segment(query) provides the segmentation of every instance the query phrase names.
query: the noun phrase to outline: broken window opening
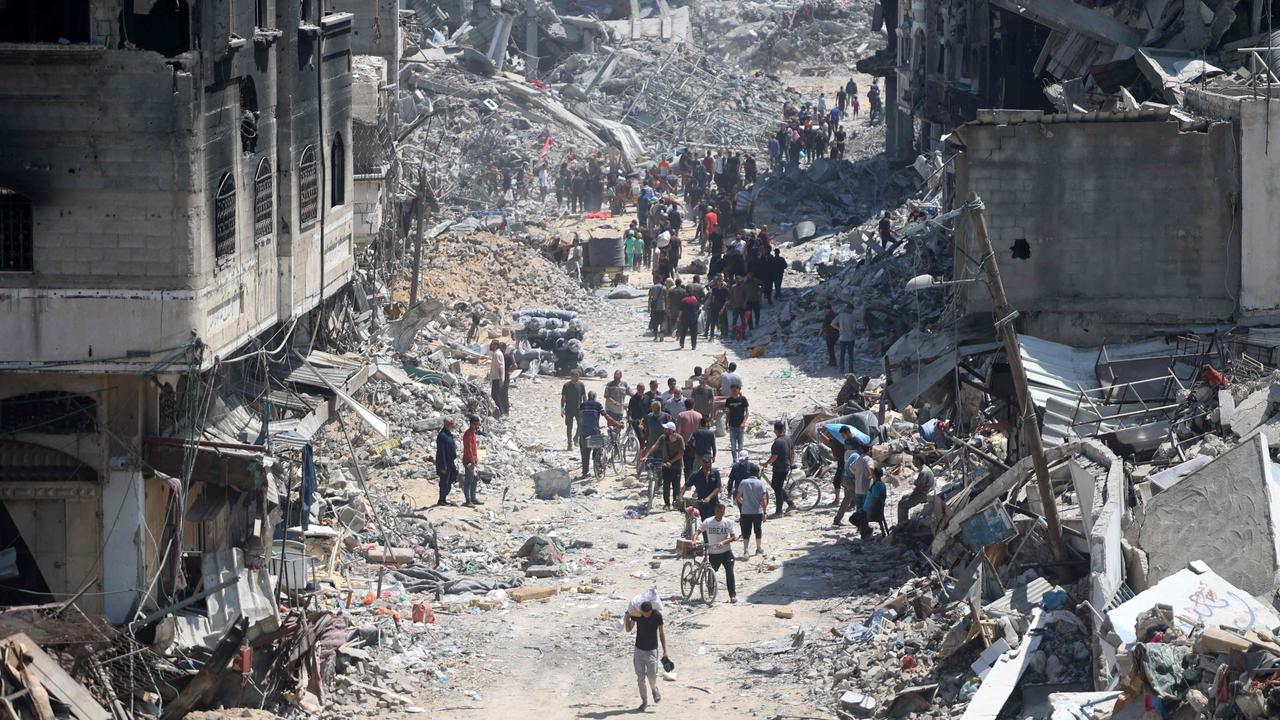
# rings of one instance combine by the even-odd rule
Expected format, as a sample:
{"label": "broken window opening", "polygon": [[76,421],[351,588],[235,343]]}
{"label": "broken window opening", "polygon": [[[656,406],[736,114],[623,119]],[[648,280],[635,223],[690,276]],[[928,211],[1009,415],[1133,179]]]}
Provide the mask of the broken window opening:
{"label": "broken window opening", "polygon": [[331,207],[336,207],[345,204],[345,148],[341,133],[336,133],[332,144],[331,163]]}
{"label": "broken window opening", "polygon": [[0,186],[0,272],[33,272],[34,241],[33,230],[33,206],[31,200],[25,196],[7,188]]}
{"label": "broken window opening", "polygon": [[27,43],[90,43],[90,0],[4,0],[0,5],[0,42]]}
{"label": "broken window opening", "polygon": [[256,89],[256,85],[251,77],[243,77],[239,83],[240,95],[241,117],[240,131],[242,142],[242,152],[253,153],[257,150],[259,107]]}
{"label": "broken window opening", "polygon": [[255,241],[261,241],[271,236],[273,227],[273,193],[274,187],[272,167],[269,159],[264,158],[259,165],[254,183],[254,231]]}
{"label": "broken window opening", "polygon": [[95,433],[96,427],[97,401],[90,396],[59,391],[45,391],[10,397],[0,400],[0,436],[21,433],[64,434]]}
{"label": "broken window opening", "polygon": [[302,229],[308,228],[316,222],[318,211],[318,170],[313,145],[307,145],[303,150],[300,157],[298,169],[299,177],[299,219]]}
{"label": "broken window opening", "polygon": [[191,24],[188,0],[155,0],[148,12],[125,10],[121,12],[121,47],[155,51],[167,57],[174,57],[191,49]]}
{"label": "broken window opening", "polygon": [[307,24],[310,20],[312,13],[312,5],[311,0],[301,0],[300,5],[300,24]]}
{"label": "broken window opening", "polygon": [[223,176],[215,200],[215,257],[218,261],[235,253],[236,227],[236,188],[234,178],[228,173]]}
{"label": "broken window opening", "polygon": [[1030,259],[1031,253],[1029,244],[1026,239],[1020,238],[1015,240],[1013,244],[1010,248],[1013,259],[1025,260]]}
{"label": "broken window opening", "polygon": [[267,0],[256,0],[255,7],[255,26],[258,28],[267,28],[271,27],[268,19],[267,10]]}

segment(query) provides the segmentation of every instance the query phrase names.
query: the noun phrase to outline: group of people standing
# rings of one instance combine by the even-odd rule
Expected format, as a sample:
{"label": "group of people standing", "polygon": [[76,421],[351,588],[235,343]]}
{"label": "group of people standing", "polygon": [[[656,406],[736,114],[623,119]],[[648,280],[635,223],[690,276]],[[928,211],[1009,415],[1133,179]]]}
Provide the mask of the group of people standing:
{"label": "group of people standing", "polygon": [[[856,119],[860,112],[857,83],[851,78],[836,93],[835,103],[829,103],[824,91],[819,94],[816,100],[803,102],[798,107],[790,102],[784,103],[783,112],[784,122],[768,143],[771,162],[775,169],[799,167],[802,157],[810,163],[819,158],[844,159],[851,130],[846,120]],[[873,124],[879,121],[883,113],[879,87],[873,82],[868,91],[869,123]]]}

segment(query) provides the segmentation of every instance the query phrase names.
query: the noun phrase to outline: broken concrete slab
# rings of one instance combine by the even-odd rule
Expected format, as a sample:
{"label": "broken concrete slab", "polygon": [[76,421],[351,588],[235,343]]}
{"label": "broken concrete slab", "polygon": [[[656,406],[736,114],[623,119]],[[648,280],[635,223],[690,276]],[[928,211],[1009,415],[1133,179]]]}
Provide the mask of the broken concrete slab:
{"label": "broken concrete slab", "polygon": [[376,563],[401,565],[411,563],[416,557],[415,551],[411,548],[386,548],[380,545],[373,545],[368,548],[365,553],[366,558],[369,562]]}
{"label": "broken concrete slab", "polygon": [[1193,474],[1212,462],[1213,458],[1205,455],[1199,455],[1187,461],[1150,476],[1149,480],[1155,493],[1162,492],[1169,489],[1188,476]]}
{"label": "broken concrete slab", "polygon": [[1135,520],[1137,545],[1147,553],[1151,580],[1156,581],[1169,577],[1194,560],[1203,560],[1224,578],[1252,595],[1269,595],[1277,589],[1277,569],[1280,564],[1280,491],[1275,483],[1266,435],[1259,435],[1229,450],[1167,490],[1153,497]]}
{"label": "broken concrete slab", "polygon": [[567,471],[557,468],[551,468],[534,474],[535,495],[540,499],[552,499],[556,497],[570,497],[571,477]]}
{"label": "broken concrete slab", "polygon": [[1275,611],[1255,600],[1249,593],[1226,580],[1203,563],[1194,562],[1184,569],[1170,576],[1106,613],[1108,619],[1123,644],[1135,642],[1135,622],[1139,614],[1146,612],[1157,604],[1170,605],[1177,625],[1185,632],[1189,632],[1194,624],[1231,627],[1243,631],[1254,629],[1268,629],[1280,626],[1280,618]]}

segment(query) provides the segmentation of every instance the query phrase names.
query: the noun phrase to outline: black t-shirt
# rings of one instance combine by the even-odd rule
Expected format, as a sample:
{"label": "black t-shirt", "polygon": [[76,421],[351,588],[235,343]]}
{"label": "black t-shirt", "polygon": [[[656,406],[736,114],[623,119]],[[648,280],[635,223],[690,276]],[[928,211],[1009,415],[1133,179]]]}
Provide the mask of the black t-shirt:
{"label": "black t-shirt", "polygon": [[643,418],[647,411],[649,406],[645,395],[637,393],[632,395],[628,403],[628,416],[632,419],[639,419]]}
{"label": "black t-shirt", "polygon": [[739,397],[728,397],[724,402],[728,415],[728,425],[731,427],[740,427],[744,422],[749,404],[745,396]]}
{"label": "black t-shirt", "polygon": [[660,611],[655,610],[649,618],[642,615],[634,620],[636,627],[636,634],[635,647],[641,650],[650,651],[658,649],[659,645],[658,632],[659,627],[663,626],[663,618]]}
{"label": "black t-shirt", "polygon": [[699,504],[715,489],[721,486],[721,476],[718,469],[713,468],[706,472],[700,469],[692,474],[687,483],[693,485],[696,490]]}
{"label": "black t-shirt", "polygon": [[776,438],[771,446],[771,454],[778,458],[774,461],[773,468],[788,468],[790,463],[790,455],[792,447],[792,442],[790,438],[784,435]]}

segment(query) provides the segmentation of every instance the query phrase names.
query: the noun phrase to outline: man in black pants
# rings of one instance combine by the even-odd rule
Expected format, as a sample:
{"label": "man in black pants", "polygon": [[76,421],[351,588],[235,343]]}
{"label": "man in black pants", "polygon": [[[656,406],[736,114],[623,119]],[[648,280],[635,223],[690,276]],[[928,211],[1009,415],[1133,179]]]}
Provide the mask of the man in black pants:
{"label": "man in black pants", "polygon": [[732,544],[737,538],[732,522],[725,520],[725,505],[718,501],[714,507],[714,517],[706,519],[702,522],[701,528],[708,546],[708,559],[714,571],[724,567],[726,586],[728,590],[730,603],[736,603],[736,587],[734,571],[734,558]]}
{"label": "man in black pants", "polygon": [[775,513],[778,517],[782,514],[783,503],[787,505],[789,510],[794,510],[795,506],[786,491],[786,485],[791,468],[794,464],[794,446],[792,440],[787,436],[785,423],[780,422],[774,422],[774,429],[776,437],[771,447],[771,454],[765,464],[772,469],[772,480],[771,484],[774,491]]}
{"label": "man in black pants", "polygon": [[677,430],[674,422],[667,422],[662,427],[664,433],[637,458],[637,466],[643,467],[644,459],[653,453],[663,461],[662,474],[662,485],[664,508],[670,510],[672,494],[678,499],[680,491],[685,442]]}

